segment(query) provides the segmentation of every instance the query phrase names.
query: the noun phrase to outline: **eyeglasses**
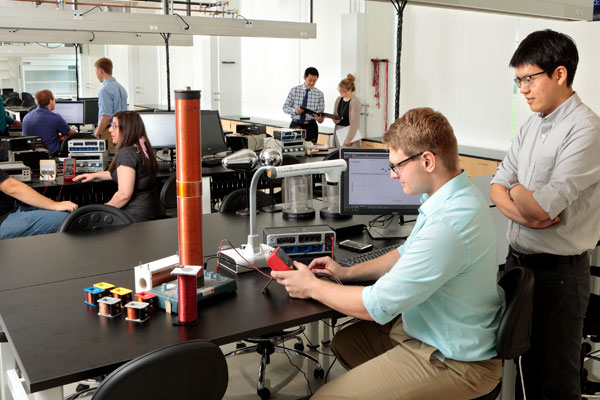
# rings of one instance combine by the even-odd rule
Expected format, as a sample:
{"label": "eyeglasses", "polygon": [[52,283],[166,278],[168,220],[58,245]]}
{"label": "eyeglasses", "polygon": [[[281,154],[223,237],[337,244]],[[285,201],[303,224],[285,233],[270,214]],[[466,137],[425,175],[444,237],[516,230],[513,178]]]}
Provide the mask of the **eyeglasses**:
{"label": "eyeglasses", "polygon": [[529,88],[534,84],[535,76],[541,75],[546,73],[546,71],[542,71],[537,73],[526,75],[520,78],[516,77],[514,80],[518,88],[521,88],[521,84],[524,83],[525,87]]}
{"label": "eyeglasses", "polygon": [[402,166],[402,165],[415,158],[420,156],[425,153],[424,152],[420,152],[418,153],[413,155],[395,164],[392,164],[390,161],[389,165],[390,169],[396,174],[399,174],[398,168]]}

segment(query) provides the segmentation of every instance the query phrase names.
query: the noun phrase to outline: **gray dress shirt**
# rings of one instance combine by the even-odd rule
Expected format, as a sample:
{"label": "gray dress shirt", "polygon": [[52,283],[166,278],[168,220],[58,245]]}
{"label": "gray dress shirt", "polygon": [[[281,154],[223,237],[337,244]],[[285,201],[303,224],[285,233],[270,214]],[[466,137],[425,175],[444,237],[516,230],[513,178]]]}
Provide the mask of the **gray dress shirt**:
{"label": "gray dress shirt", "polygon": [[561,255],[576,255],[595,248],[600,236],[600,119],[590,108],[583,104],[576,93],[553,112],[543,118],[541,114],[532,115],[521,128],[492,181],[507,188],[518,182],[526,189],[534,191],[533,197],[552,219],[560,214],[561,221],[545,229],[531,229],[520,225],[513,221],[509,221],[507,238],[512,247],[523,253],[547,253]]}

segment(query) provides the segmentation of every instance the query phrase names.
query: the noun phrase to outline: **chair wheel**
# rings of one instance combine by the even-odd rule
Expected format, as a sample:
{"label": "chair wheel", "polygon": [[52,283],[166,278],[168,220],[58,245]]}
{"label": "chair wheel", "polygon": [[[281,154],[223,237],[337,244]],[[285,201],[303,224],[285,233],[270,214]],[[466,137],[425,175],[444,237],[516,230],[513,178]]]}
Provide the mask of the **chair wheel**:
{"label": "chair wheel", "polygon": [[236,345],[236,349],[241,349],[246,347],[247,346],[246,343],[242,342],[237,342]]}
{"label": "chair wheel", "polygon": [[314,377],[317,379],[323,379],[324,375],[324,370],[322,369],[315,369],[314,372]]}
{"label": "chair wheel", "polygon": [[294,344],[294,349],[298,351],[302,351],[304,350],[304,346],[303,343],[300,343],[298,342]]}
{"label": "chair wheel", "polygon": [[84,391],[89,389],[91,385],[79,383],[76,387],[75,391],[76,393]]}
{"label": "chair wheel", "polygon": [[258,389],[257,392],[258,396],[263,400],[269,399],[271,395],[270,391],[268,388]]}

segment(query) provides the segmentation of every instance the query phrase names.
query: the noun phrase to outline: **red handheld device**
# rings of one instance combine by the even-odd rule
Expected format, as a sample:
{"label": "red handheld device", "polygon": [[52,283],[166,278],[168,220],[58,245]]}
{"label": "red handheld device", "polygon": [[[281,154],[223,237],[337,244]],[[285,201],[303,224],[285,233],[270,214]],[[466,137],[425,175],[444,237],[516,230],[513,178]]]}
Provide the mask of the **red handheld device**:
{"label": "red handheld device", "polygon": [[293,261],[279,246],[271,254],[268,258],[267,261],[268,266],[273,270],[280,271],[285,271],[294,270]]}

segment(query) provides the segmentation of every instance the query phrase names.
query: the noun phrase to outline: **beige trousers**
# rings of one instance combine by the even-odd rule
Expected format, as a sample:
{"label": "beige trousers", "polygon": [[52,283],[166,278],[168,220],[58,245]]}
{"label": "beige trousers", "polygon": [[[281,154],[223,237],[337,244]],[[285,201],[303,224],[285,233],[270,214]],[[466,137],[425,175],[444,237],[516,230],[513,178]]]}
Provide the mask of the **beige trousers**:
{"label": "beige trousers", "polygon": [[116,151],[116,145],[113,144],[112,138],[110,133],[109,128],[106,128],[102,131],[100,139],[105,139],[107,142],[107,146],[108,150],[113,151],[113,152]]}
{"label": "beige trousers", "polygon": [[314,395],[311,399],[385,399],[436,400],[473,399],[488,393],[498,384],[502,373],[502,363],[499,358],[476,362],[463,362],[447,359],[443,362],[434,356],[436,349],[409,336],[403,331],[401,317],[385,325],[381,325],[368,321],[361,321],[340,331],[332,340],[332,348],[339,362],[349,371],[325,385]]}

